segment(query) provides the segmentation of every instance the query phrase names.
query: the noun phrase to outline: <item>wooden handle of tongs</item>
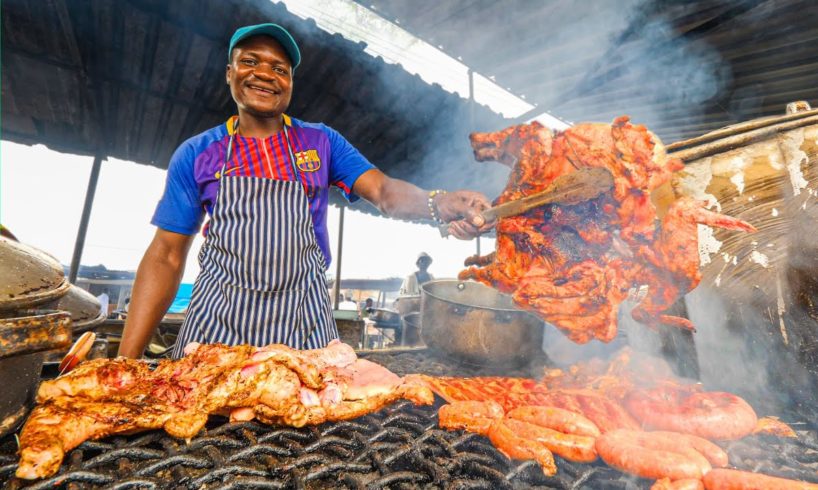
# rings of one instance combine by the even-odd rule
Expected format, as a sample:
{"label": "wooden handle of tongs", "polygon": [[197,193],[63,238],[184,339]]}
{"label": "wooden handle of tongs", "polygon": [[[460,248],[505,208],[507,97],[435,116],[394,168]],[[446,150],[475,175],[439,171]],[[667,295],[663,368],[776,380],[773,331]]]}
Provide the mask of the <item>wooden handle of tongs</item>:
{"label": "wooden handle of tongs", "polygon": [[[536,208],[548,204],[555,204],[572,205],[593,199],[613,188],[613,176],[609,170],[599,167],[583,167],[575,171],[557,178],[543,190],[534,194],[489,208],[480,214],[487,223],[502,218],[519,215]],[[439,226],[441,236],[445,237],[449,235],[449,224]]]}

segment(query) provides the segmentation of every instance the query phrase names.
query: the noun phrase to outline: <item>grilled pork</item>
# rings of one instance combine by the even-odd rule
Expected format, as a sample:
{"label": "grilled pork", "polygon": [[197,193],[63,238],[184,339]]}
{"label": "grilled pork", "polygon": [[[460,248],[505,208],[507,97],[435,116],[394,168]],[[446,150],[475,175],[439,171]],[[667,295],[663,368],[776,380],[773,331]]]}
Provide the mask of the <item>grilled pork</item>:
{"label": "grilled pork", "polygon": [[432,404],[433,393],[424,383],[412,377],[400,378],[380,365],[358,358],[350,346],[335,341],[323,349],[300,351],[281,345],[262,347],[190,344],[183,359],[160,361],[155,367],[143,361],[128,359],[100,359],[84,362],[69,374],[41,384],[37,397],[37,404],[20,435],[20,462],[16,474],[19,478],[32,479],[47,476],[57,472],[66,452],[87,440],[105,437],[114,434],[161,428],[175,437],[190,438],[202,431],[210,414],[230,416],[232,420],[249,420],[256,418],[265,423],[283,424],[297,427],[329,421],[349,419],[373,412],[402,397],[419,404]]}
{"label": "grilled pork", "polygon": [[585,343],[594,338],[608,343],[616,336],[618,308],[633,288],[648,285],[648,296],[632,313],[635,319],[653,328],[665,324],[692,330],[694,326],[686,319],[664,314],[676,300],[697,286],[700,280],[697,225],[702,224],[734,230],[755,231],[748,223],[706,210],[703,203],[688,199],[681,199],[672,203],[662,222],[658,222],[656,210],[651,200],[651,192],[668,182],[673,172],[684,167],[680,160],[668,157],[659,139],[643,126],[630,124],[628,117],[619,117],[610,124],[584,123],[555,134],[536,122],[489,133],[473,133],[470,137],[476,160],[501,162],[513,168],[507,186],[494,203],[499,204],[525,197],[543,190],[557,178],[582,167],[600,167],[608,169],[615,179],[612,191],[586,202],[566,206],[555,204],[540,207],[521,215],[500,219],[496,226],[496,250],[492,255],[468,258],[459,278],[478,280],[512,296],[516,304],[537,314],[560,329],[575,343]]}

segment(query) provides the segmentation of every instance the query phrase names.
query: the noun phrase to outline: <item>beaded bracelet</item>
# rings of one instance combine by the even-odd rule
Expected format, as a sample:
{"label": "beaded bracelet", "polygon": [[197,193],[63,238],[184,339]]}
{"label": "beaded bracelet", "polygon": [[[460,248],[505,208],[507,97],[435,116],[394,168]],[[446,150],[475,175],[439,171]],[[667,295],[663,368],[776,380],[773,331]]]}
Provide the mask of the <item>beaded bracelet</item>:
{"label": "beaded bracelet", "polygon": [[428,197],[428,206],[430,211],[431,217],[433,221],[441,222],[441,221],[436,208],[434,204],[434,197],[438,195],[446,194],[446,191],[438,189],[429,192]]}

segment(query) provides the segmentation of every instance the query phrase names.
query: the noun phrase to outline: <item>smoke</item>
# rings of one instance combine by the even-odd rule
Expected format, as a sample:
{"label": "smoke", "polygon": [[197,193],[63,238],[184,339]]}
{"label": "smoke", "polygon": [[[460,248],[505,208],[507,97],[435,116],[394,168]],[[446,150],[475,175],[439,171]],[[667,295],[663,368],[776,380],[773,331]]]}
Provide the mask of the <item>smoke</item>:
{"label": "smoke", "polygon": [[[663,15],[659,1],[634,1],[623,5],[621,9],[591,15],[582,21],[604,32],[598,45],[589,48],[588,58],[595,61],[573,86],[554,91],[542,91],[534,96],[555,114],[577,122],[588,120],[607,121],[618,115],[629,114],[634,121],[646,125],[666,140],[679,138],[679,131],[670,129],[699,123],[708,105],[723,98],[732,78],[729,62],[725,63],[718,51],[703,40],[681,36],[672,23],[669,15]],[[571,66],[565,59],[553,59],[554,76],[564,80],[568,74],[560,73],[562,65],[571,70]],[[575,52],[565,56],[576,56]]]}
{"label": "smoke", "polygon": [[[433,43],[440,41],[451,56],[463,55],[463,62],[537,105],[543,111],[573,122],[595,121],[608,122],[621,114],[629,114],[635,122],[648,126],[667,142],[678,134],[678,128],[699,122],[708,106],[724,98],[732,77],[729,63],[724,62],[719,51],[694,35],[682,36],[674,25],[678,23],[681,9],[661,0],[625,0],[617,2],[596,2],[592,4],[523,2],[510,2],[507,14],[509,22],[520,27],[507,38],[494,40],[490,34],[510,34],[495,26],[505,19],[486,19],[486,31],[477,26],[467,29],[455,23],[451,25],[452,33],[438,32]],[[471,113],[464,104],[459,108],[448,107],[428,117],[407,146],[407,160],[416,155],[422,159],[404,168],[401,177],[425,186],[437,183],[439,187],[473,188],[494,196],[501,190],[508,172],[504,166],[472,162],[467,136],[470,132],[498,130],[516,121],[503,120],[481,106]],[[408,89],[383,69],[384,82],[379,86],[400,92]],[[436,7],[440,19],[457,18],[456,12],[447,12],[444,4]],[[463,8],[453,3],[451,9]]]}

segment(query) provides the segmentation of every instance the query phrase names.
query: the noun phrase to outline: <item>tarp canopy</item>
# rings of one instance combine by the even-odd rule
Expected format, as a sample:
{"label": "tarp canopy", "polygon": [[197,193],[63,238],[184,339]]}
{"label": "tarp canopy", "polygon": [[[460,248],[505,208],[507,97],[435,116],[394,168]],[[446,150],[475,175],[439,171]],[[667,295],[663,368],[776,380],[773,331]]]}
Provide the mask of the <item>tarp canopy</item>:
{"label": "tarp canopy", "polygon": [[365,46],[319,29],[314,22],[292,15],[283,5],[264,0],[69,0],[44,1],[10,0],[2,1],[2,138],[28,144],[40,143],[61,152],[109,156],[166,169],[171,153],[184,140],[225,120],[236,111],[225,82],[228,39],[237,26],[273,21],[289,28],[301,46],[304,60],[295,75],[294,95],[289,114],[306,121],[324,122],[338,130],[372,161],[391,176],[403,178],[427,188],[473,187],[490,193],[498,190],[506,173],[500,166],[483,166],[475,173],[467,137],[470,130],[503,127],[507,122],[486,107],[471,107],[469,101],[365,52]]}

